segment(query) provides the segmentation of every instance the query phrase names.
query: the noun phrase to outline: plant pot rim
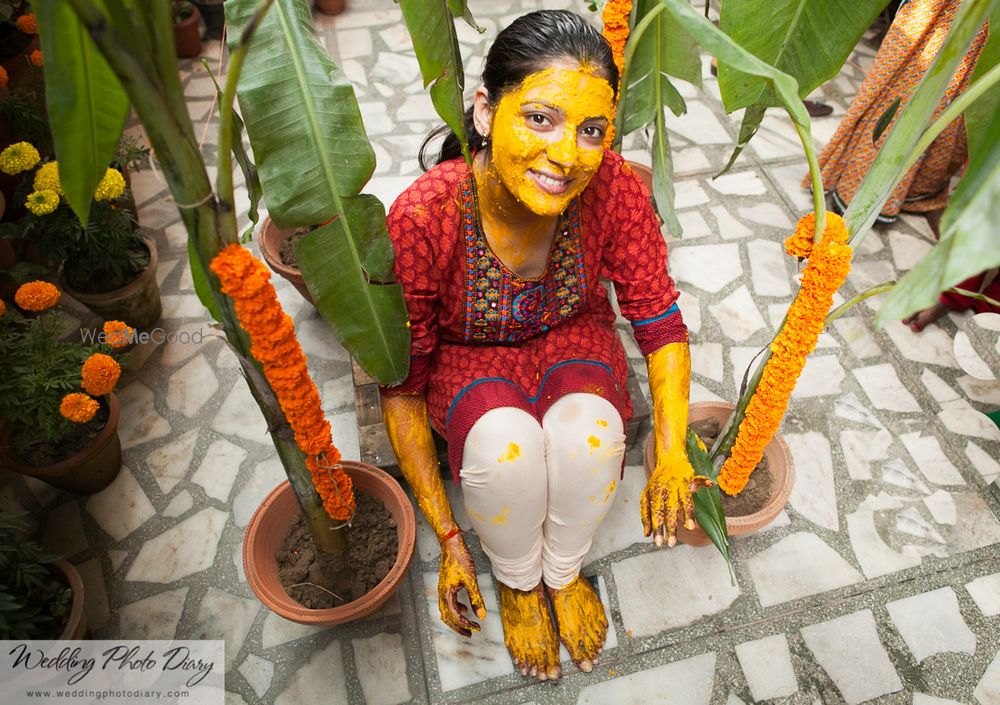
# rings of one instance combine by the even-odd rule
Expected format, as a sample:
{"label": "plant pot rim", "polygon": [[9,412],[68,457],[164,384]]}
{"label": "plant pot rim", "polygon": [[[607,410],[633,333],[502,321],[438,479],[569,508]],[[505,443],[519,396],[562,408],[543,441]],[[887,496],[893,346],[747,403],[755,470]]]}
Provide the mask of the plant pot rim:
{"label": "plant pot rim", "polygon": [[[731,536],[749,532],[767,525],[776,517],[787,503],[794,485],[795,471],[789,447],[780,434],[776,433],[765,448],[765,457],[773,458],[783,456],[789,461],[781,464],[770,462],[768,468],[772,476],[772,493],[765,505],[755,512],[745,515],[726,515],[727,528]],[[735,408],[734,404],[722,401],[702,401],[689,404],[689,421],[693,410],[708,412],[712,415],[722,416],[723,423]],[[653,451],[654,433],[649,433],[644,448],[644,460],[648,463],[650,455]],[[698,526],[696,531],[703,531]]]}
{"label": "plant pot rim", "polygon": [[174,29],[185,29],[198,22],[200,18],[200,12],[197,5],[193,2],[191,4],[193,10],[192,14],[173,25]]}
{"label": "plant pot rim", "polygon": [[[310,609],[302,606],[288,595],[277,580],[264,580],[265,575],[277,575],[277,555],[255,556],[257,536],[262,533],[261,525],[266,515],[277,506],[292,504],[295,510],[292,517],[298,513],[298,503],[288,479],[272,490],[259,506],[247,526],[243,548],[243,561],[247,582],[257,597],[270,609],[283,618],[302,624],[315,625],[332,625],[360,619],[374,612],[395,592],[409,567],[415,546],[415,515],[411,502],[396,480],[386,472],[374,466],[358,462],[344,460],[342,465],[357,486],[366,482],[386,487],[396,499],[401,516],[395,515],[398,546],[395,560],[388,574],[373,588],[362,597],[336,607],[323,609]],[[268,561],[264,570],[260,570],[257,561]],[[273,538],[280,544],[285,534]]]}
{"label": "plant pot rim", "polygon": [[[85,625],[84,602],[84,585],[79,572],[74,565],[64,558],[58,558],[51,564],[65,579],[72,591],[72,601],[70,611],[63,629],[58,638],[62,640],[72,639],[82,623]],[[83,636],[84,626],[79,636]]]}
{"label": "plant pot rim", "polygon": [[289,266],[283,263],[280,256],[280,243],[290,238],[298,228],[279,228],[273,221],[269,215],[264,220],[261,227],[259,245],[262,257],[273,270],[286,277],[290,275],[301,278],[301,273],[298,268]]}
{"label": "plant pot rim", "polygon": [[77,291],[70,286],[61,269],[59,273],[58,280],[64,291],[74,298],[84,303],[88,301],[97,303],[130,295],[144,286],[149,279],[156,276],[158,261],[158,255],[155,242],[151,237],[143,235],[142,239],[149,252],[149,264],[137,277],[122,287],[107,292],[91,294]]}
{"label": "plant pot rim", "polygon": [[113,434],[117,434],[117,430],[120,412],[119,400],[113,391],[104,397],[108,405],[108,418],[103,429],[97,435],[92,442],[82,449],[70,456],[54,464],[45,466],[32,466],[26,465],[16,458],[14,454],[8,450],[9,445],[10,429],[6,427],[0,428],[0,452],[11,464],[11,469],[23,475],[27,475],[43,481],[50,478],[63,476],[79,464],[81,455],[87,454],[93,448],[101,448]]}

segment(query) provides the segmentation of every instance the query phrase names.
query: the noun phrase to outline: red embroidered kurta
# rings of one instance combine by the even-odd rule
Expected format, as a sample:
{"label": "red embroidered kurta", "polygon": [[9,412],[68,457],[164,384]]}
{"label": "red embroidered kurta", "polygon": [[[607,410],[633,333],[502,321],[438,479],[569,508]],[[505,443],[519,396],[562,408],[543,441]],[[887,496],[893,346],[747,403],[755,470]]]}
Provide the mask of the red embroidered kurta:
{"label": "red embroidered kurta", "polygon": [[382,389],[385,394],[426,394],[431,425],[449,441],[449,461],[457,481],[465,437],[479,416],[494,407],[515,406],[539,418],[564,393],[591,392],[610,400],[626,422],[632,411],[626,388],[627,362],[615,328],[615,317],[602,278],[613,281],[621,313],[631,321],[639,347],[645,355],[671,342],[686,341],[687,335],[676,304],[677,294],[667,271],[667,251],[644,185],[618,154],[608,151],[589,185],[561,217],[543,276],[527,280],[510,271],[490,248],[478,224],[470,168],[461,158],[443,163],[424,174],[395,201],[388,215],[388,228],[396,251],[395,268],[408,308],[412,337],[410,376],[399,386]]}

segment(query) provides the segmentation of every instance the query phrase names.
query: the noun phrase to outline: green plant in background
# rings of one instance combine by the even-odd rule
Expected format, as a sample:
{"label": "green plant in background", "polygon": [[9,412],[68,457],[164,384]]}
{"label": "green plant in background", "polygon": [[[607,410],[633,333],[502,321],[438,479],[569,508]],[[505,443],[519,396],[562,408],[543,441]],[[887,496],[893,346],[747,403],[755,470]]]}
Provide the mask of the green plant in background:
{"label": "green plant in background", "polygon": [[194,4],[188,0],[171,0],[171,7],[173,24],[177,24],[191,16],[195,10]]}
{"label": "green plant in background", "polygon": [[0,640],[51,639],[57,638],[68,617],[72,604],[72,590],[54,575],[51,566],[59,557],[44,553],[38,543],[27,538],[24,519],[26,515],[0,511]]}

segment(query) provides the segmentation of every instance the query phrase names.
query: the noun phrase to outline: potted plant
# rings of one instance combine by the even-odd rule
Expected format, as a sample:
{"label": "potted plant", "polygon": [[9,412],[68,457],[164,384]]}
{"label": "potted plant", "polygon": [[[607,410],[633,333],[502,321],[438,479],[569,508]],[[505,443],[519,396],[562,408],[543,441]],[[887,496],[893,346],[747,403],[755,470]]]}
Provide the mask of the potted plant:
{"label": "potted plant", "polygon": [[314,0],[315,7],[323,13],[329,15],[337,15],[344,11],[346,4],[346,0]]}
{"label": "potted plant", "polygon": [[[239,360],[252,393],[268,421],[269,431],[312,537],[309,544],[326,554],[345,553],[347,526],[355,499],[351,468],[341,462],[289,318],[280,311],[266,268],[239,244],[233,200],[232,152],[246,169],[249,164],[241,150],[233,104],[235,89],[255,30],[262,30],[271,4],[270,38],[281,37],[278,57],[257,59],[276,63],[307,57],[308,80],[292,87],[277,77],[269,92],[292,90],[304,109],[291,112],[303,116],[309,102],[336,108],[318,112],[336,125],[314,125],[316,135],[323,137],[323,155],[311,154],[311,147],[291,140],[287,113],[270,121],[281,128],[294,156],[254,147],[260,167],[274,159],[298,164],[310,178],[326,179],[326,187],[299,201],[326,216],[306,215],[304,225],[321,222],[336,213],[338,223],[357,222],[359,215],[344,216],[354,199],[367,208],[368,198],[352,199],[370,174],[374,155],[365,140],[358,107],[348,83],[333,69],[312,28],[310,8],[303,0],[284,0],[225,7],[243,15],[241,24],[228,17],[232,27],[229,75],[220,96],[219,162],[215,187],[211,184],[186,109],[175,66],[166,64],[154,50],[172,25],[168,5],[156,6],[141,21],[127,13],[110,13],[88,1],[70,6],[44,0],[38,2],[42,44],[47,53],[46,71],[67,81],[49,92],[49,106],[58,155],[61,136],[68,135],[75,116],[65,102],[51,99],[69,93],[93,95],[99,88],[103,96],[132,103],[145,126],[175,200],[190,237],[192,275],[198,295],[221,325]],[[350,347],[366,358],[385,359],[383,322],[387,301],[402,300],[398,287],[365,280],[366,273],[381,276],[387,252],[378,248],[366,254],[367,270],[361,267],[358,252],[334,252],[357,272],[351,277],[339,276],[343,266],[324,277],[318,290],[357,285],[338,305],[363,322]],[[111,149],[122,129],[117,115],[81,128],[98,159],[62,159],[59,175],[66,193],[92,193],[104,176],[100,162],[111,158]],[[62,30],[94,39],[81,45],[94,69],[92,76],[59,69],[80,60],[71,52],[64,53],[56,38]],[[340,165],[345,154],[351,155],[345,168],[312,172],[302,163],[328,157],[332,147]],[[412,544],[403,536],[389,571],[397,581],[411,555]],[[67,199],[82,221],[88,217],[85,200]],[[82,29],[95,23],[113,26],[115,31],[90,35]],[[279,199],[268,192],[268,205],[273,217],[280,211]],[[123,43],[121,36],[149,35],[150,42]],[[405,518],[396,535],[413,530],[413,516]],[[405,366],[394,367],[386,380],[405,377]],[[407,341],[397,334],[395,342],[405,356]],[[396,482],[376,468],[371,471],[386,483]],[[342,178],[341,190],[331,191],[332,178]],[[369,156],[359,162],[352,157],[358,149]]]}
{"label": "potted plant", "polygon": [[116,477],[121,465],[121,450],[117,429],[119,414],[118,403],[113,391],[120,374],[120,365],[109,353],[127,344],[131,330],[121,322],[109,322],[93,344],[64,338],[65,322],[56,307],[61,294],[53,284],[36,280],[18,287],[12,306],[0,301],[0,418],[4,419],[0,434],[0,460],[4,466],[18,473],[34,477],[61,489],[86,494],[100,491]]}
{"label": "potted plant", "polygon": [[66,560],[43,553],[41,546],[26,536],[23,516],[0,510],[0,588],[0,640],[16,640],[83,639],[86,633],[86,621],[83,609],[84,593],[83,583],[76,568]]}
{"label": "potted plant", "polygon": [[0,66],[6,79],[6,83],[9,88],[15,87],[32,68],[31,54],[38,50],[37,25],[29,3],[25,0],[0,0]]}
{"label": "potted plant", "polygon": [[[810,18],[794,15],[795,26],[781,33],[762,31],[758,23],[766,21],[747,0],[728,0],[723,6],[723,27],[727,12],[743,20],[729,23],[740,44],[690,7],[686,0],[608,0],[603,13],[611,28],[610,42],[623,58],[622,96],[615,125],[621,135],[631,126],[654,124],[653,155],[654,195],[669,228],[675,233],[669,177],[669,156],[662,105],[683,109],[683,101],[667,76],[679,52],[660,53],[669,35],[696,42],[718,58],[723,100],[728,110],[746,108],[738,144],[725,171],[752,137],[768,106],[781,105],[789,114],[807,155],[815,210],[802,218],[785,244],[787,254],[808,261],[799,291],[755,372],[746,379],[732,412],[724,414],[722,427],[708,448],[689,429],[688,454],[697,472],[715,480],[715,486],[696,492],[693,515],[712,541],[728,560],[727,518],[723,513],[719,490],[734,496],[743,491],[777,432],[796,381],[824,326],[861,300],[887,291],[891,292],[876,321],[899,318],[933,302],[941,290],[1000,260],[1000,251],[989,244],[989,232],[973,225],[986,214],[995,184],[996,143],[973,158],[952,203],[950,241],[941,243],[898,286],[893,282],[875,285],[831,312],[833,296],[849,273],[853,251],[867,233],[894,186],[943,128],[1000,81],[1000,69],[994,67],[932,122],[931,115],[957,64],[988,12],[984,5],[966,6],[925,78],[894,125],[844,218],[826,212],[823,186],[801,97],[835,73],[879,6],[878,2],[863,3],[855,16],[817,38],[809,32]],[[995,115],[979,129],[997,132]],[[759,57],[774,61],[795,76],[771,66]],[[800,63],[792,57],[808,54],[816,59]],[[816,40],[824,43],[822,57],[811,43]],[[788,487],[775,490],[787,500]]]}
{"label": "potted plant", "polygon": [[[157,321],[161,313],[159,289],[155,278],[157,258],[155,243],[138,229],[124,177],[118,169],[109,166],[94,192],[85,228],[73,211],[63,191],[58,161],[40,162],[26,170],[19,193],[28,212],[11,228],[13,236],[37,244],[46,263],[59,273],[64,290],[106,320],[122,320],[135,328],[147,328]],[[16,153],[34,150],[30,143],[16,143],[0,154],[0,168],[16,160]]]}
{"label": "potted plant", "polygon": [[264,220],[260,228],[258,240],[262,257],[271,269],[292,284],[307,301],[314,302],[299,268],[295,253],[295,244],[310,231],[306,228],[279,228],[268,215]]}
{"label": "potted plant", "polygon": [[198,8],[188,0],[171,0],[171,7],[173,23],[173,32],[176,57],[181,58],[191,58],[200,55],[202,49],[199,25],[200,14]]}

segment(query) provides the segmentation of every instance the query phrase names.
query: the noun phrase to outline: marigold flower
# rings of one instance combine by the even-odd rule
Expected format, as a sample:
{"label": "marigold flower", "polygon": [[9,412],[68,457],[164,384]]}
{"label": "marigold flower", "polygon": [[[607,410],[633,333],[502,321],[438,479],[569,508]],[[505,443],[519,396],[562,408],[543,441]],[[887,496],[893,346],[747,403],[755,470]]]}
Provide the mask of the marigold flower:
{"label": "marigold flower", "polygon": [[222,292],[231,297],[239,322],[251,339],[251,355],[261,363],[265,375],[293,432],[296,444],[306,457],[306,463],[317,491],[329,516],[336,520],[347,520],[352,516],[355,503],[351,480],[340,466],[340,453],[332,442],[330,425],[324,416],[318,391],[308,372],[305,356],[296,337],[291,318],[282,310],[270,281],[270,271],[242,246],[233,243],[217,254],[209,267],[219,278]]}
{"label": "marigold flower", "polygon": [[60,291],[51,283],[43,281],[33,281],[21,285],[15,293],[15,302],[21,309],[34,312],[44,311],[56,305],[61,297]]}
{"label": "marigold flower", "polygon": [[84,362],[81,372],[81,386],[85,391],[94,396],[103,396],[112,392],[119,379],[121,371],[120,365],[114,358],[102,353],[95,353]]}
{"label": "marigold flower", "polygon": [[[732,496],[744,488],[751,474],[763,456],[764,449],[778,429],[787,407],[788,400],[805,365],[806,358],[814,349],[837,291],[850,271],[852,249],[846,245],[847,231],[840,216],[829,213],[821,242],[811,246],[800,290],[788,311],[785,324],[770,346],[771,356],[764,368],[758,388],[750,400],[729,457],[724,464],[717,478],[719,488]],[[786,245],[793,254],[803,251],[806,235],[799,234],[799,227]],[[811,214],[798,223],[804,232],[814,227]]]}
{"label": "marigold flower", "polygon": [[38,150],[28,142],[23,141],[12,144],[0,152],[0,171],[10,175],[14,175],[33,168],[41,160]]}
{"label": "marigold flower", "polygon": [[103,330],[105,337],[105,342],[113,348],[122,348],[128,345],[131,341],[134,331],[131,327],[121,321],[115,320],[104,322]]}
{"label": "marigold flower", "polygon": [[86,423],[93,419],[99,407],[99,402],[86,394],[77,392],[65,395],[61,401],[59,410],[61,415],[68,420],[78,423]]}
{"label": "marigold flower", "polygon": [[0,89],[7,88],[9,81],[9,77],[7,71],[0,65]]}
{"label": "marigold flower", "polygon": [[44,67],[44,60],[42,51],[40,49],[36,49],[29,54],[29,59],[30,63],[37,67]]}
{"label": "marigold flower", "polygon": [[116,199],[120,197],[124,191],[125,187],[125,181],[123,175],[116,169],[112,168],[108,168],[105,175],[99,183],[94,195],[95,200],[100,201],[108,201]]}
{"label": "marigold flower", "polygon": [[603,30],[602,34],[612,49],[615,64],[621,74],[624,63],[624,48],[630,33],[629,20],[632,7],[632,0],[608,0],[602,13]]}
{"label": "marigold flower", "polygon": [[34,176],[33,187],[35,191],[50,190],[55,192],[62,196],[63,192],[59,175],[58,166],[58,162],[52,161],[44,164],[39,167]]}
{"label": "marigold flower", "polygon": [[30,193],[27,197],[25,203],[25,207],[33,214],[37,216],[41,216],[49,214],[56,210],[60,202],[59,194],[51,190],[41,190]]}
{"label": "marigold flower", "polygon": [[1,298],[0,301],[0,317],[1,317],[5,314],[6,310],[6,304]]}
{"label": "marigold flower", "polygon": [[37,24],[35,15],[32,13],[28,13],[17,18],[16,23],[18,30],[25,34],[33,35],[37,34]]}

